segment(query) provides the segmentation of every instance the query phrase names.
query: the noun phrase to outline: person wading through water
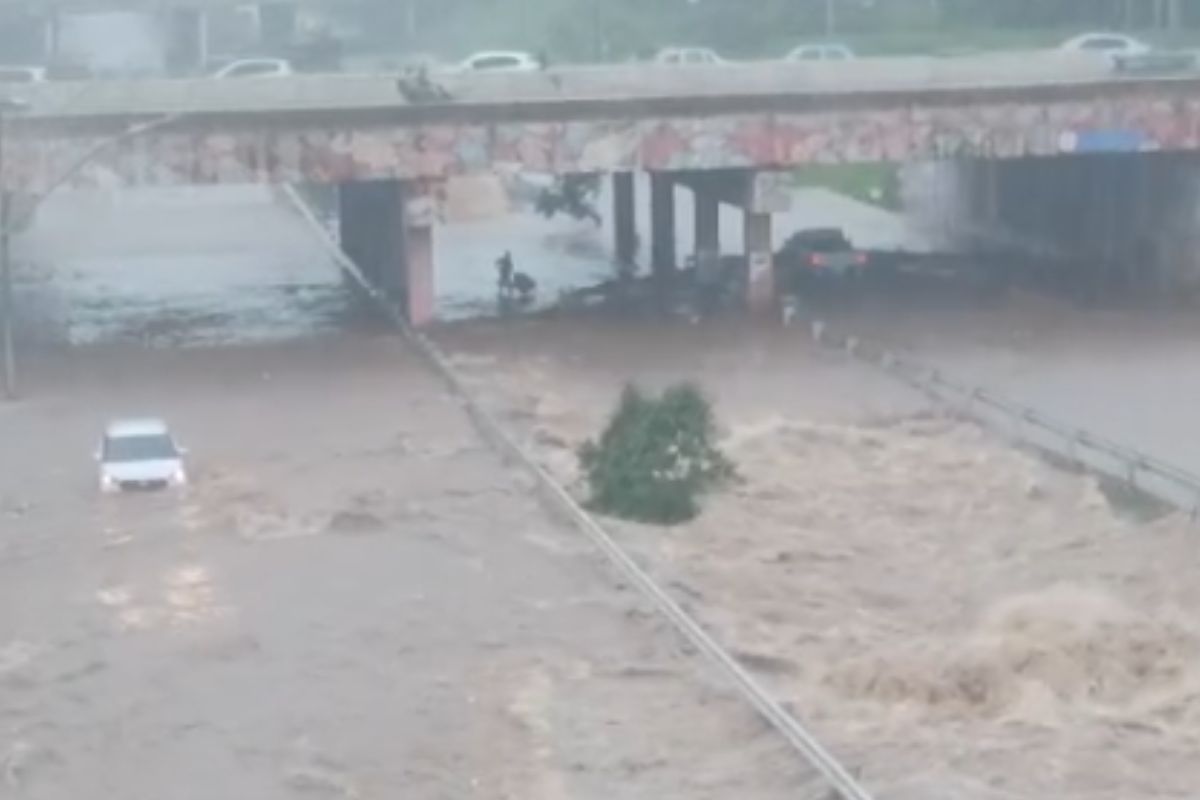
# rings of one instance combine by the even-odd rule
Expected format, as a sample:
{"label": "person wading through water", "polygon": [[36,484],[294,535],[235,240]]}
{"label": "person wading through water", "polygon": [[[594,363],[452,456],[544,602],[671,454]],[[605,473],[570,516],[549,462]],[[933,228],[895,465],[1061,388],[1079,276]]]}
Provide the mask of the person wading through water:
{"label": "person wading through water", "polygon": [[513,286],[514,265],[511,252],[507,251],[496,261],[496,266],[498,274],[498,291],[501,296],[505,296],[511,293]]}
{"label": "person wading through water", "polygon": [[511,253],[507,251],[495,262],[498,274],[498,291],[502,301],[516,299],[522,303],[527,303],[532,300],[537,287],[536,281],[530,276],[522,272],[516,271]]}

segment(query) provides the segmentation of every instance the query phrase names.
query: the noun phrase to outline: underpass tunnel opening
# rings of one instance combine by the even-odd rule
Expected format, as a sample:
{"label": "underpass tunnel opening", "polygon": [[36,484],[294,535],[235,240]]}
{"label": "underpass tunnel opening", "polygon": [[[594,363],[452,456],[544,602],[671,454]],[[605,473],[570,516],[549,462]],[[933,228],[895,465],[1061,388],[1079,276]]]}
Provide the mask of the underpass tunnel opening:
{"label": "underpass tunnel opening", "polygon": [[[700,262],[723,274],[734,263],[748,264],[748,250],[770,258],[770,214],[745,211],[745,194],[752,173],[743,169],[703,172],[637,172],[548,174],[491,172],[428,182],[391,180],[351,181],[337,185],[335,202],[316,201],[333,223],[327,226],[365,284],[384,296],[414,324],[513,313],[533,313],[545,308],[575,304],[660,310],[663,297],[694,275]],[[770,288],[762,280],[755,284],[756,297],[768,297]],[[422,221],[414,218],[414,204],[425,203]],[[518,282],[506,289],[509,278]]]}
{"label": "underpass tunnel opening", "polygon": [[[914,275],[951,274],[949,281],[872,282],[861,290],[887,303],[921,302],[927,286],[951,287],[945,297],[1003,298],[1009,285],[1021,284],[1081,301],[1138,299],[1182,294],[1196,282],[1197,159],[1187,155],[1160,153],[1088,153],[1017,159],[962,159],[902,165],[874,164],[774,172],[745,169],[649,171],[555,175],[522,173],[462,176],[431,185],[392,180],[352,182],[338,187],[339,240],[368,282],[395,303],[413,324],[618,300],[627,308],[696,302],[700,283],[719,284],[726,305],[744,310],[773,309],[784,301],[778,255],[794,234],[817,230],[838,230],[878,275],[899,260],[920,264]],[[500,271],[503,262],[534,285],[527,304],[506,304]]]}
{"label": "underpass tunnel opening", "polygon": [[149,187],[109,189],[63,189],[42,200],[30,225],[13,236],[14,322],[18,353],[100,344],[121,344],[158,348],[240,345],[308,337],[360,325],[361,313],[329,253],[314,244],[312,231],[276,187],[248,185]]}
{"label": "underpass tunnel opening", "polygon": [[1030,158],[944,162],[941,179],[957,202],[941,222],[951,246],[974,254],[1012,281],[1088,303],[1122,304],[1193,296],[1200,281],[1197,247],[1200,243],[1200,158],[1191,153],[1122,152],[1070,154]]}

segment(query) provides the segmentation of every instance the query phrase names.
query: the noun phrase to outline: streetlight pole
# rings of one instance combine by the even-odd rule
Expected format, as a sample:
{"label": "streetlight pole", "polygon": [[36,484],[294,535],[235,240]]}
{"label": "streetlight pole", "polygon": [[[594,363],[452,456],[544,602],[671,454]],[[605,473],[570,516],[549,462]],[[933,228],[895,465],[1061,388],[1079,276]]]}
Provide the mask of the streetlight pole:
{"label": "streetlight pole", "polygon": [[827,39],[831,38],[836,34],[837,22],[837,15],[836,0],[825,0],[825,34]]}
{"label": "streetlight pole", "polygon": [[11,242],[12,195],[6,181],[5,147],[7,136],[7,120],[9,112],[27,109],[27,103],[11,98],[0,99],[0,347],[3,364],[3,395],[6,400],[15,400],[17,392],[16,361],[15,356],[12,285]]}

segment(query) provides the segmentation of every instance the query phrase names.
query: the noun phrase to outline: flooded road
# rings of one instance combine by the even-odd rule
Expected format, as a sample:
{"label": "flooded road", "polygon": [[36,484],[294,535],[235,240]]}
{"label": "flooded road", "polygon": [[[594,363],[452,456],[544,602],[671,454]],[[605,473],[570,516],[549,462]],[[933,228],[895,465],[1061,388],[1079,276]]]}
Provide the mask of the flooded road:
{"label": "flooded road", "polygon": [[302,223],[282,207],[266,187],[220,187],[216,188],[152,188],[129,192],[59,192],[40,207],[33,230],[15,240],[14,256],[18,265],[18,301],[25,329],[44,341],[64,341],[77,344],[117,341],[176,346],[287,339],[303,333],[334,330],[348,303],[337,268],[310,240]]}
{"label": "flooded road", "polygon": [[[59,231],[50,212],[22,245],[27,262],[54,266],[48,280],[23,287],[54,314],[47,325],[78,345],[71,350],[38,348],[23,362],[25,398],[0,413],[0,796],[36,800],[248,797],[273,799],[385,797],[531,799],[635,797],[693,800],[715,796],[786,798],[815,778],[598,563],[592,549],[538,506],[531,486],[484,447],[455,401],[395,335],[336,324],[341,281],[294,216],[260,193],[229,189],[220,202],[170,193],[108,201],[64,196]],[[91,453],[106,420],[145,413],[165,417],[189,451],[192,486],[181,494],[99,496]],[[295,304],[289,291],[298,284],[326,302]],[[148,326],[169,324],[172,335],[145,335]]]}
{"label": "flooded road", "polygon": [[1124,517],[1090,477],[1067,474],[969,424],[937,414],[924,400],[877,371],[814,346],[800,330],[739,324],[606,324],[595,320],[549,319],[514,324],[482,323],[449,327],[434,334],[478,395],[562,483],[587,496],[575,452],[599,433],[626,380],[650,388],[690,379],[713,397],[724,449],[740,474],[738,483],[710,499],[698,520],[669,530],[608,519],[604,523],[838,753],[846,755],[878,797],[929,800],[1182,798],[1191,796],[1198,774],[1190,752],[1200,732],[1200,630],[1189,611],[1200,600],[1194,526],[1178,515],[1144,524]]}
{"label": "flooded road", "polygon": [[[593,551],[535,504],[533,488],[485,449],[454,401],[399,339],[358,323],[342,279],[301,219],[266,189],[226,188],[57,197],[19,244],[26,315],[47,340],[79,343],[73,351],[37,349],[24,364],[28,399],[0,408],[0,765],[5,797],[355,797],[612,798],[796,797],[813,779],[596,561]],[[564,483],[579,491],[576,446],[597,433],[623,384],[695,380],[715,398],[725,444],[744,480],[712,501],[696,524],[668,530],[609,522],[620,538],[886,800],[1191,797],[1200,727],[1200,631],[1191,619],[1200,581],[1192,528],[1171,516],[1148,525],[1121,518],[1091,480],[1062,474],[970,426],[935,415],[926,400],[878,373],[809,346],[801,329],[729,319],[704,324],[595,318],[456,322],[432,331],[479,395]],[[1056,305],[1019,301],[993,310],[859,307],[840,320],[860,332],[901,343],[1029,402],[1038,393],[1099,431],[1186,450],[1190,317],[1066,314]],[[508,248],[549,294],[606,273],[609,231],[587,224],[525,217],[463,223],[439,230],[440,310],[450,319],[494,304],[494,255]],[[105,420],[127,414],[165,415],[193,454],[195,485],[183,495],[98,498],[89,454]],[[843,224],[863,246],[921,242],[896,216],[810,190],[795,225]],[[687,253],[689,209],[680,195],[680,253]],[[739,220],[726,215],[727,249],[737,248]]]}
{"label": "flooded road", "polygon": [[[262,186],[148,188],[124,192],[58,192],[40,207],[33,229],[15,240],[21,328],[34,339],[78,344],[120,340],[170,346],[284,340],[304,333],[335,331],[355,309],[338,269],[314,239],[311,230],[279,193]],[[459,221],[436,229],[438,317],[449,320],[497,314],[495,259],[510,250],[518,267],[539,283],[538,304],[553,305],[561,292],[591,286],[613,277],[611,222],[599,226],[562,217],[545,219],[518,206],[486,209],[496,216]],[[780,215],[773,232],[778,245],[797,228],[843,225],[858,245],[874,248],[902,247],[919,250],[929,245],[921,233],[898,216],[817,188],[796,191],[792,212]],[[692,192],[681,188],[676,191],[677,243],[681,256],[691,253],[695,237]],[[723,205],[720,219],[722,248],[727,253],[742,252],[742,213]],[[638,217],[641,231],[649,231],[648,181],[638,185]],[[606,184],[595,201],[602,214],[611,208],[611,194]],[[648,236],[639,255],[648,256]]]}
{"label": "flooded road", "polygon": [[[521,476],[513,474],[480,442],[462,412],[413,354],[392,337],[342,336],[289,343],[149,351],[110,346],[39,364],[39,397],[0,414],[0,779],[4,797],[67,800],[85,795],[130,798],[460,798],[663,797],[687,800],[718,795],[785,798],[809,778],[762,724],[684,654],[632,595],[619,589],[585,543],[542,512]],[[183,495],[98,496],[88,454],[105,419],[133,412],[163,414],[190,450],[194,485]]]}
{"label": "flooded road", "polygon": [[1200,419],[1194,411],[1194,399],[1200,395],[1200,315],[1189,309],[1085,310],[1057,300],[1018,295],[998,309],[874,309],[837,316],[838,326],[911,353],[956,379],[978,385],[1035,408],[1060,422],[1089,430],[1200,475],[1200,449],[1193,444],[1200,436]]}

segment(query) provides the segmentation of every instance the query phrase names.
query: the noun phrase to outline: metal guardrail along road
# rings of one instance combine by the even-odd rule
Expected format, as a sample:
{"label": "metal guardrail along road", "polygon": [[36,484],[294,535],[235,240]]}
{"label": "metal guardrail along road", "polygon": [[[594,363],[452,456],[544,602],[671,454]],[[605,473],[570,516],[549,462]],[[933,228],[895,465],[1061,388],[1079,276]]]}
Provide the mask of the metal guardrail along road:
{"label": "metal guardrail along road", "polygon": [[1056,420],[1031,407],[1015,402],[985,388],[956,381],[940,370],[899,354],[880,345],[866,342],[853,336],[839,336],[830,332],[826,323],[814,322],[811,333],[817,342],[844,351],[863,362],[876,366],[932,398],[949,406],[982,424],[1007,434],[1024,444],[1124,484],[1167,505],[1186,511],[1194,522],[1200,520],[1200,477],[1189,471],[1085,429]]}

